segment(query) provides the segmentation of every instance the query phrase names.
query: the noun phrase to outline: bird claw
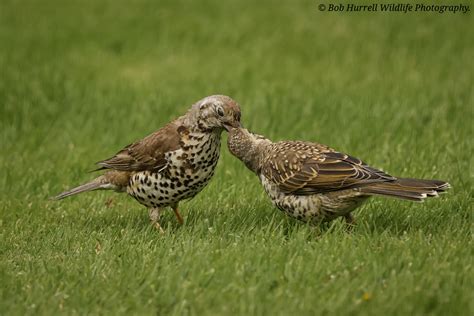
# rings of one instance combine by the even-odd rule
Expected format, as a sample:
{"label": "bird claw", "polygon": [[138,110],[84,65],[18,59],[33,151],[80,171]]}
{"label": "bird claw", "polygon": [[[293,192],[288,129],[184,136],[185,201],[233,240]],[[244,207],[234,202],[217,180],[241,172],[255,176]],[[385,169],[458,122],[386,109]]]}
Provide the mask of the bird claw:
{"label": "bird claw", "polygon": [[346,232],[351,233],[353,230],[355,226],[355,220],[351,213],[348,214],[344,216],[346,223]]}
{"label": "bird claw", "polygon": [[165,232],[159,223],[160,222],[154,222],[153,225],[160,233],[161,234],[165,234]]}

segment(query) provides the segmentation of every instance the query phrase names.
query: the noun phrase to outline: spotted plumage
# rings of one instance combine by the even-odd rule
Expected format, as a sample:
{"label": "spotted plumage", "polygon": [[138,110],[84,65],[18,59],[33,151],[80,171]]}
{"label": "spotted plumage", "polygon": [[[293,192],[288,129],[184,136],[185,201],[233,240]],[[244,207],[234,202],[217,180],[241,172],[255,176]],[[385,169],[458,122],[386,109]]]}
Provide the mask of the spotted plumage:
{"label": "spotted plumage", "polygon": [[194,104],[186,114],[173,121],[154,133],[142,139],[127,146],[111,158],[98,162],[99,170],[108,170],[102,175],[88,183],[58,195],[54,199],[60,199],[83,192],[100,189],[109,189],[121,192],[126,192],[140,203],[149,208],[149,216],[152,221],[160,230],[159,221],[160,211],[170,205],[181,223],[182,218],[177,209],[180,201],[194,197],[207,185],[213,175],[219,158],[221,133],[223,129],[240,126],[240,106],[233,100],[227,96],[215,95],[203,99]]}
{"label": "spotted plumage", "polygon": [[173,205],[177,201],[188,199],[193,197],[202,190],[212,177],[219,158],[220,146],[220,134],[216,133],[207,134],[198,132],[200,133],[190,133],[186,138],[182,138],[182,147],[177,150],[169,152],[165,155],[165,159],[170,162],[167,170],[146,170],[141,172],[137,172],[130,178],[127,192],[133,197],[141,203],[151,208],[156,207],[161,208],[169,205]]}
{"label": "spotted plumage", "polygon": [[229,132],[228,147],[232,154],[244,162],[249,169],[256,173],[266,192],[276,207],[298,220],[314,223],[329,221],[341,216],[345,217],[348,222],[352,223],[351,212],[371,196],[376,195],[393,197],[413,201],[421,201],[427,197],[436,196],[449,188],[449,184],[443,181],[400,178],[394,177],[384,172],[371,167],[357,158],[338,152],[327,146],[311,142],[295,141],[273,142],[262,136],[254,134],[242,128],[234,128]]}

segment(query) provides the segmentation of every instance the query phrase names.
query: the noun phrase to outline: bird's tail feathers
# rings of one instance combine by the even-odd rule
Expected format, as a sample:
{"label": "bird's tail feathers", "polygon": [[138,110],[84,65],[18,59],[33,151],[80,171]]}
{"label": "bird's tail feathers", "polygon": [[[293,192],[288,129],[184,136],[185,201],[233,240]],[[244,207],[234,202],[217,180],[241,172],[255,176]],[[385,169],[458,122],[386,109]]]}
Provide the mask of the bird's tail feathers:
{"label": "bird's tail feathers", "polygon": [[379,195],[414,201],[422,202],[426,197],[437,197],[441,193],[447,191],[450,187],[449,183],[439,180],[429,180],[405,178],[399,178],[393,182],[386,182],[374,184],[366,187],[360,188],[360,192],[371,195]]}
{"label": "bird's tail feathers", "polygon": [[53,200],[60,200],[65,198],[71,196],[81,193],[91,191],[103,189],[116,189],[115,186],[108,181],[105,175],[103,175],[89,182],[82,185],[76,187],[72,189],[61,193],[56,196],[51,198]]}

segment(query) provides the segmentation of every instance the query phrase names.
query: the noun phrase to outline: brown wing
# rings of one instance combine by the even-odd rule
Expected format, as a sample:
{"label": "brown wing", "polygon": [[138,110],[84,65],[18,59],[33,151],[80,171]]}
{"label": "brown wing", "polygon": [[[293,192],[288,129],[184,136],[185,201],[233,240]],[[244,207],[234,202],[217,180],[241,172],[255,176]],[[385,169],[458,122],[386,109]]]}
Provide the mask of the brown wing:
{"label": "brown wing", "polygon": [[125,171],[157,170],[163,168],[167,162],[165,156],[167,152],[176,150],[180,148],[180,132],[182,133],[185,128],[172,122],[157,131],[138,141],[127,146],[111,158],[96,163],[103,168],[100,169],[111,169]]}
{"label": "brown wing", "polygon": [[360,160],[345,154],[337,152],[325,146],[311,143],[295,142],[281,142],[275,144],[275,154],[267,161],[262,169],[264,176],[270,179],[279,186],[280,190],[285,193],[290,193],[298,195],[308,195],[318,193],[358,187],[364,186],[373,183],[380,182],[395,181],[396,179],[389,175],[379,170],[370,167]]}

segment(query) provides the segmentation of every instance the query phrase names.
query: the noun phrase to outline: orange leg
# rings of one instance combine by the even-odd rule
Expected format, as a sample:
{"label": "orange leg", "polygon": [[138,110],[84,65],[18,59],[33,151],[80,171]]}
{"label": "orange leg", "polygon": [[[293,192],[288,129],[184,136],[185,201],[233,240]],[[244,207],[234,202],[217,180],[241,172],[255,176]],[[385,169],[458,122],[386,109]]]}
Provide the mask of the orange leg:
{"label": "orange leg", "polygon": [[178,210],[178,205],[176,204],[177,205],[173,205],[172,208],[175,214],[180,225],[183,225],[184,223],[183,217],[181,215]]}

